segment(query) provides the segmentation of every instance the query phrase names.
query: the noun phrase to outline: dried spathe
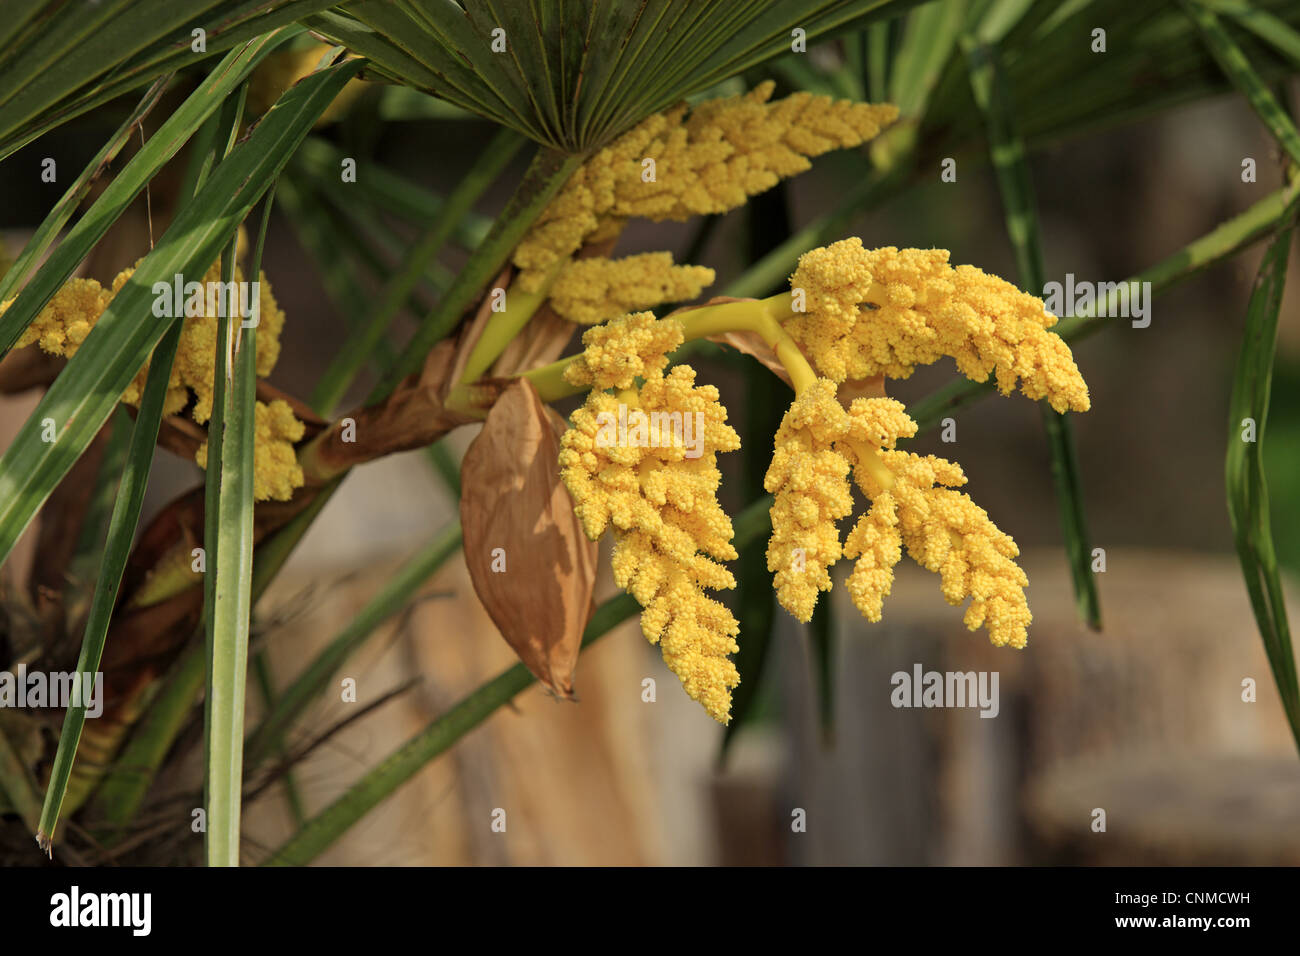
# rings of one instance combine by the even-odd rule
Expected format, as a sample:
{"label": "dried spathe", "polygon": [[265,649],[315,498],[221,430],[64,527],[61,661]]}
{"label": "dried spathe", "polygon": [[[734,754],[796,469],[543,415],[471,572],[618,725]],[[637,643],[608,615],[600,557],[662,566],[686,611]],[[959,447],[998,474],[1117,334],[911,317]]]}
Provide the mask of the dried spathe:
{"label": "dried spathe", "polygon": [[540,401],[530,382],[517,379],[499,398],[463,460],[460,510],[466,562],[476,594],[507,642],[536,677],[557,696],[570,700],[574,695],[574,673],[591,602],[596,566],[596,546],[584,537],[573,504],[554,469],[563,420]]}

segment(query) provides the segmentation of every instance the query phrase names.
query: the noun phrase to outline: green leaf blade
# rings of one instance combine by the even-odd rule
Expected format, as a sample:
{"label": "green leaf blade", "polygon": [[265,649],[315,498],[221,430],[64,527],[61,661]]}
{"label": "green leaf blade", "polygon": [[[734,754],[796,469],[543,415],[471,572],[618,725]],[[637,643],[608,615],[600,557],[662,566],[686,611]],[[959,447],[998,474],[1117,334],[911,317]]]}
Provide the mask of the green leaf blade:
{"label": "green leaf blade", "polygon": [[[294,86],[210,178],[197,198],[184,206],[154,248],[111,301],[90,334],[39,403],[0,460],[0,561],[5,559],[37,510],[96,434],[167,328],[152,318],[155,282],[170,283],[176,274],[202,276],[313,123],[362,64],[354,59],[308,77]],[[44,441],[45,421],[53,422],[55,441]]]}
{"label": "green leaf blade", "polygon": [[1300,198],[1293,200],[1262,260],[1251,297],[1231,396],[1225,472],[1229,513],[1248,595],[1293,737],[1300,749],[1300,689],[1293,645],[1272,534],[1268,489],[1265,475],[1263,449],[1277,337],[1277,326],[1285,283],[1287,262],[1300,208]]}
{"label": "green leaf blade", "polygon": [[[1043,290],[1045,277],[1035,200],[1023,142],[1016,129],[1014,116],[998,61],[997,49],[967,35],[962,43],[968,59],[973,95],[985,118],[994,169],[998,179],[1008,231],[1016,256],[1022,286],[1032,291]],[[1100,601],[1095,577],[1091,569],[1091,549],[1076,451],[1070,418],[1042,402],[1042,413],[1066,552],[1080,618],[1095,630],[1101,627]]]}

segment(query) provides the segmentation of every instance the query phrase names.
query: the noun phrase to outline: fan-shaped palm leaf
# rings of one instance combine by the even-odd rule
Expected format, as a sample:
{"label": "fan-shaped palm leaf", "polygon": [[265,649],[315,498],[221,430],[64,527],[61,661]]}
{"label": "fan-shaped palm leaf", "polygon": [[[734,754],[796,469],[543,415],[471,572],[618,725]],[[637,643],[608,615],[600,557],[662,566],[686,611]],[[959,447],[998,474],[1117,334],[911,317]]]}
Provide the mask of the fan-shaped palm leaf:
{"label": "fan-shaped palm leaf", "polygon": [[370,60],[372,75],[419,89],[514,128],[542,144],[570,153],[582,153],[600,145],[647,116],[791,48],[801,37],[805,40],[906,10],[915,0],[631,0],[362,0],[308,19],[314,29]]}

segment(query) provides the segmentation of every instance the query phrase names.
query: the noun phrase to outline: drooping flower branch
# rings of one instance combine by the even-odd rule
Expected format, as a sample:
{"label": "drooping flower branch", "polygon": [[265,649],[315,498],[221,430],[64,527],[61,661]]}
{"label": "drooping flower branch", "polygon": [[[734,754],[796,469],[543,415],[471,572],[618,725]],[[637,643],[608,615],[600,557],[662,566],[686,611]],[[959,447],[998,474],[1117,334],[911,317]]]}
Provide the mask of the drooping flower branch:
{"label": "drooping flower branch", "polygon": [[[967,480],[957,463],[895,449],[897,440],[915,435],[916,425],[899,401],[883,397],[841,398],[841,389],[868,378],[905,378],[917,367],[950,355],[960,371],[978,382],[993,376],[1004,395],[1015,388],[1062,411],[1089,409],[1088,389],[1041,300],[971,266],[950,267],[946,250],[866,250],[856,237],[805,254],[791,279],[791,292],[767,298],[711,304],[658,320],[650,313],[621,316],[583,334],[584,352],[525,374],[547,400],[588,389],[587,403],[573,416],[560,461],[562,474],[592,539],[612,527],[616,538],[615,577],[643,606],[642,629],[652,642],[672,634],[664,655],[689,692],[717,720],[726,722],[737,675],[718,655],[735,651],[736,622],[702,591],[735,584],[718,562],[733,558],[728,524],[717,505],[715,453],[737,447],[715,390],[694,385],[695,371],[680,364],[664,374],[669,352],[686,340],[738,331],[758,334],[790,379],[796,395],[779,428],[764,487],[774,495],[767,560],[779,601],[796,619],[809,621],[821,592],[832,589],[831,570],[841,557],[856,559],[846,587],[865,618],[878,622],[903,550],[941,578],[941,593],[954,606],[969,601],[964,623],[972,630],[985,626],[992,644],[1024,648],[1031,619],[1016,544],[959,488]],[[655,412],[701,410],[714,425],[706,440],[704,465],[686,466],[682,435],[629,441],[625,433],[601,435],[601,428],[626,418],[628,405]],[[842,542],[837,522],[853,513],[850,476],[871,504]],[[695,404],[658,400],[668,381],[675,381]],[[686,492],[664,494],[690,477]]]}
{"label": "drooping flower branch", "polygon": [[[502,310],[490,314],[462,353],[449,342],[432,354],[419,381],[379,408],[361,410],[354,425],[374,432],[358,460],[410,445],[425,433],[409,425],[422,408],[437,412],[436,435],[483,413],[499,391],[485,375],[543,306],[586,329],[581,353],[522,373],[544,402],[586,392],[561,441],[559,468],[586,536],[614,535],[614,579],[643,605],[642,629],[687,690],[718,722],[729,720],[739,626],[728,608],[707,593],[736,585],[724,562],[735,559],[731,521],[719,505],[717,454],[740,447],[715,386],[697,383],[695,369],[669,360],[684,341],[742,333],[766,347],[765,362],[784,373],[796,395],[777,432],[764,485],[774,497],[767,560],[779,602],[796,618],[807,622],[842,556],[855,561],[846,589],[866,619],[880,621],[902,551],[941,577],[941,594],[953,605],[969,601],[964,621],[972,630],[984,626],[993,644],[1024,647],[1030,618],[1016,546],[959,487],[966,481],[958,464],[896,449],[917,428],[902,405],[873,386],[948,356],[967,377],[1049,402],[1057,411],[1089,409],[1088,390],[1041,300],[971,266],[950,266],[946,250],[869,249],[852,237],[802,256],[786,292],[760,300],[717,301],[660,319],[647,309],[696,297],[714,280],[711,268],[674,263],[669,252],[605,257],[628,218],[678,219],[735,208],[751,196],[808,167],[808,157],[867,141],[896,116],[893,106],[845,103],[801,93],[772,103],[770,83],[744,96],[673,109],[649,118],[582,164],[516,249]],[[303,429],[289,407],[258,406],[255,464],[259,497],[288,499],[303,482],[303,464],[316,483],[340,471],[321,467],[319,446],[334,436],[340,422],[294,451]],[[58,355],[76,350],[113,293],[74,279],[43,312],[24,339]],[[210,412],[215,315],[187,317],[167,412],[189,408],[201,424]],[[274,364],[283,317],[264,285],[258,363],[262,375]],[[843,540],[837,524],[853,512],[853,483],[871,502]]]}

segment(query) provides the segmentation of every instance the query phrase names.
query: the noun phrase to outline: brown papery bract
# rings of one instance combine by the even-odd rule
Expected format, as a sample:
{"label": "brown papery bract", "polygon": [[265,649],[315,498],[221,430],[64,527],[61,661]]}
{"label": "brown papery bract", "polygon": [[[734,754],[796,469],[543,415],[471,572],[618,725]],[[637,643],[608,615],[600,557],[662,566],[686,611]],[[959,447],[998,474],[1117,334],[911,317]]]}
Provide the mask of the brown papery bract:
{"label": "brown papery bract", "polygon": [[564,422],[540,400],[533,385],[522,378],[504,390],[463,458],[461,512],[465,558],[476,593],[504,638],[532,673],[551,691],[563,699],[574,699],[573,679],[584,629],[590,612],[597,560],[597,545],[586,539],[570,498],[555,469]]}

